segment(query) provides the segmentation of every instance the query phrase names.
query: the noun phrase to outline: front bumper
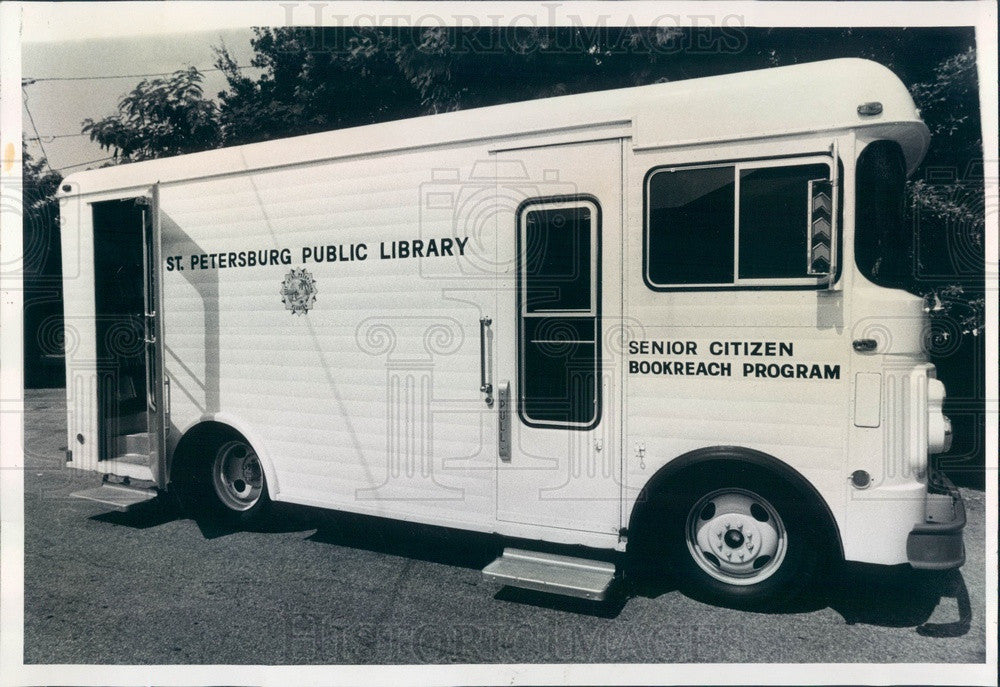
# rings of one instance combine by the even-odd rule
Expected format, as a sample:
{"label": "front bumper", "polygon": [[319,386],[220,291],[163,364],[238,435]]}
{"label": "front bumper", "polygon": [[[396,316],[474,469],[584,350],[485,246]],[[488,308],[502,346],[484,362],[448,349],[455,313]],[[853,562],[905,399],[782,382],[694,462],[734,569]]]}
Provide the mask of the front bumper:
{"label": "front bumper", "polygon": [[934,481],[944,493],[927,492],[925,506],[925,522],[915,526],[908,536],[907,543],[907,558],[912,568],[926,570],[946,570],[960,567],[965,561],[965,553],[962,533],[966,523],[966,514],[963,500],[957,488],[943,474],[936,474]]}

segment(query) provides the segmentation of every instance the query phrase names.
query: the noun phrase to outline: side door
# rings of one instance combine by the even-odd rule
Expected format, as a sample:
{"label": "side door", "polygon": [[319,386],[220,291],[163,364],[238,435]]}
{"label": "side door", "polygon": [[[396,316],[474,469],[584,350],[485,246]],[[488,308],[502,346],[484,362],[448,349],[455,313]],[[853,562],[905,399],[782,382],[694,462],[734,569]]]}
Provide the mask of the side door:
{"label": "side door", "polygon": [[497,170],[516,170],[518,174],[498,174],[497,248],[498,252],[497,312],[492,326],[495,345],[495,377],[500,427],[498,470],[497,518],[504,521],[612,534],[619,530],[621,493],[621,321],[622,191],[621,140],[550,146],[497,153]]}

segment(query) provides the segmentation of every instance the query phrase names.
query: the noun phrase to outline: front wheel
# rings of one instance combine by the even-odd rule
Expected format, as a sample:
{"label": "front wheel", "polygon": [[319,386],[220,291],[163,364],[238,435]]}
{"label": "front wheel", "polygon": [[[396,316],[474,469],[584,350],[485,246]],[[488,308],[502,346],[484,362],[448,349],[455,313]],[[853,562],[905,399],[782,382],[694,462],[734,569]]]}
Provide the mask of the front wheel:
{"label": "front wheel", "polygon": [[685,535],[688,552],[701,571],[710,577],[727,585],[744,586],[759,584],[779,571],[784,563],[788,549],[788,534],[783,521],[773,504],[758,494],[744,489],[725,488],[710,492],[698,500],[689,510],[686,520]]}
{"label": "front wheel", "polygon": [[686,480],[658,498],[658,532],[655,556],[671,573],[679,588],[690,596],[725,605],[757,608],[783,605],[800,596],[812,583],[823,555],[822,536],[809,504],[783,482],[762,473],[748,471],[740,475],[717,472]]}

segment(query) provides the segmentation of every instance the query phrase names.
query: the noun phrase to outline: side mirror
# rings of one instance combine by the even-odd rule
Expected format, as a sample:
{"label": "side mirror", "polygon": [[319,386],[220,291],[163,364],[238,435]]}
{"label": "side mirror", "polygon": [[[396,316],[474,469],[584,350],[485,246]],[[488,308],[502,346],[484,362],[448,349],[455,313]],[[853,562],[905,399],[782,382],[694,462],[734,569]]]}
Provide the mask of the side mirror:
{"label": "side mirror", "polygon": [[828,287],[832,287],[837,272],[837,233],[835,203],[834,182],[829,179],[817,179],[808,181],[809,213],[809,224],[807,236],[807,275],[826,278]]}

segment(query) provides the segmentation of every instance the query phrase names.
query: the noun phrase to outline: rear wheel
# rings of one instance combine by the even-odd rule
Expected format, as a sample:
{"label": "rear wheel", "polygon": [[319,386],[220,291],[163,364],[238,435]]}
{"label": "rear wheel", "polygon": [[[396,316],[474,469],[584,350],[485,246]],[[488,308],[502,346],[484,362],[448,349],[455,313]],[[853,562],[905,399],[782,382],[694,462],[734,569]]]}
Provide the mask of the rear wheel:
{"label": "rear wheel", "polygon": [[194,516],[219,520],[230,526],[243,527],[260,524],[269,509],[271,502],[267,493],[267,484],[261,461],[251,445],[240,435],[231,429],[219,427],[192,435],[181,453],[174,486],[182,507]]}
{"label": "rear wheel", "polygon": [[265,480],[260,460],[248,443],[242,440],[231,440],[219,447],[212,464],[212,483],[215,494],[221,505],[231,512],[242,514],[249,514],[266,499]]}

